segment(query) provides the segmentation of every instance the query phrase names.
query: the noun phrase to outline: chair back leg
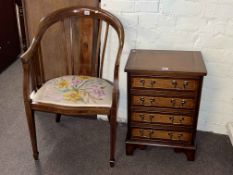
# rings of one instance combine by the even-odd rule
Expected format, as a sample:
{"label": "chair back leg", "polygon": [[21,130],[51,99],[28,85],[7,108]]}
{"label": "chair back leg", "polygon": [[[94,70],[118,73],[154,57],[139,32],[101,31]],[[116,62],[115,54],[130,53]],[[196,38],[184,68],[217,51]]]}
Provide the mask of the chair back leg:
{"label": "chair back leg", "polygon": [[115,164],[115,155],[116,139],[116,130],[117,126],[116,117],[117,112],[115,108],[113,108],[111,112],[110,121],[110,160],[109,162],[111,167],[113,167]]}
{"label": "chair back leg", "polygon": [[58,114],[57,112],[56,116],[56,120],[55,118],[57,124],[58,123],[59,123],[61,118],[61,114]]}

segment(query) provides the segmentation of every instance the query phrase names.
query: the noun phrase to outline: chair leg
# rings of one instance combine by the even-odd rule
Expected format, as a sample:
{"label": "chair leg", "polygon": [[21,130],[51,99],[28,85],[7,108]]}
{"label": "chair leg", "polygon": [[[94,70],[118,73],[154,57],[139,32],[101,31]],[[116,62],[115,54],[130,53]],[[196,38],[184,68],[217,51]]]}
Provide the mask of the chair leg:
{"label": "chair leg", "polygon": [[57,112],[56,117],[56,123],[59,123],[61,118],[61,114],[58,114]]}
{"label": "chair leg", "polygon": [[30,134],[31,144],[32,146],[33,156],[35,160],[38,160],[39,154],[37,146],[36,130],[35,126],[34,111],[31,110],[29,106],[28,108],[28,105],[24,105],[26,106],[26,113],[28,126]]}
{"label": "chair leg", "polygon": [[114,110],[111,112],[110,121],[110,162],[109,162],[111,167],[113,167],[115,164],[115,155],[116,139],[116,129],[117,125],[116,120],[116,110]]}

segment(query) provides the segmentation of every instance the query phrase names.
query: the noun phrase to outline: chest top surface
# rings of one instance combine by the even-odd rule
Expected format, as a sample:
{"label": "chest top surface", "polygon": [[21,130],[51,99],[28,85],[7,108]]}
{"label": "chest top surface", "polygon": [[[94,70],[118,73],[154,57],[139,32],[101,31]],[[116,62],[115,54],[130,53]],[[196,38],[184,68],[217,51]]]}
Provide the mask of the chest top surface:
{"label": "chest top surface", "polygon": [[155,74],[183,74],[197,76],[205,76],[207,73],[206,68],[204,62],[202,58],[201,52],[197,51],[182,51],[162,50],[131,50],[128,61],[126,65],[125,70],[126,72],[135,73],[142,73]]}

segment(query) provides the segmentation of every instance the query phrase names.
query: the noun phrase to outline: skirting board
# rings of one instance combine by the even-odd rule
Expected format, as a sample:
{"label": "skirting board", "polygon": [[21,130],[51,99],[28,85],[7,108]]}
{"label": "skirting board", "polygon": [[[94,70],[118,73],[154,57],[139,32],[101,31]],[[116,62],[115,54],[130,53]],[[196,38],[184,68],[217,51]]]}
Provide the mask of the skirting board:
{"label": "skirting board", "polygon": [[231,141],[231,142],[233,146],[233,122],[229,123],[227,125],[227,132]]}

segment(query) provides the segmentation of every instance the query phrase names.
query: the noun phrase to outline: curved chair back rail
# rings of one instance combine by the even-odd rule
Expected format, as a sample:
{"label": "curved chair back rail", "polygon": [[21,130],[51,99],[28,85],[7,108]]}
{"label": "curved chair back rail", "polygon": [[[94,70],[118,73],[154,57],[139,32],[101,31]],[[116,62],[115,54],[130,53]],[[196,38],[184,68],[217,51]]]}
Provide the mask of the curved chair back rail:
{"label": "curved chair back rail", "polygon": [[[55,11],[41,20],[38,31],[27,51],[20,56],[22,61],[24,73],[23,86],[24,100],[27,118],[30,134],[34,158],[38,160],[38,154],[36,137],[34,115],[34,111],[42,111],[56,113],[57,115],[57,121],[59,121],[62,114],[67,115],[83,115],[104,114],[108,115],[110,126],[110,165],[113,166],[114,162],[115,142],[116,136],[116,115],[118,103],[119,91],[118,82],[120,59],[124,43],[124,30],[120,21],[112,14],[100,8],[84,7],[71,7]],[[109,28],[112,27],[116,32],[118,39],[118,47],[116,52],[116,56],[113,73],[114,76],[112,84],[113,88],[111,96],[112,96],[112,100],[111,107],[87,106],[76,106],[76,107],[64,105],[51,104],[48,102],[34,102],[30,96],[31,92],[38,92],[48,80],[52,79],[45,76],[44,59],[54,59],[55,63],[57,58],[43,58],[42,45],[43,47],[43,38],[50,27],[57,23],[61,23],[63,33],[62,36],[64,43],[70,45],[65,47],[65,57],[64,66],[66,71],[60,72],[53,78],[66,75],[77,75],[76,67],[75,52],[77,48],[73,46],[76,40],[74,28],[78,25],[73,21],[82,19],[88,20],[92,20],[93,23],[97,24],[96,33],[92,37],[97,41],[93,43],[93,50],[94,64],[92,63],[92,69],[97,71],[97,73],[93,75],[102,79],[103,71],[103,66],[105,62],[105,56],[109,32]],[[53,64],[50,65],[52,69]]]}
{"label": "curved chair back rail", "polygon": [[[115,63],[114,76],[118,75],[118,70],[120,62],[120,58],[122,51],[124,43],[124,30],[122,25],[120,21],[113,15],[105,10],[99,8],[87,7],[69,7],[71,8],[66,8],[56,11],[41,19],[40,25],[37,33],[33,39],[31,44],[28,49],[25,53],[21,55],[22,61],[24,63],[28,63],[33,57],[37,57],[34,64],[39,64],[38,70],[37,70],[41,77],[36,77],[37,81],[35,86],[40,87],[47,79],[44,72],[43,63],[43,56],[41,46],[41,41],[46,32],[50,27],[59,22],[63,23],[64,30],[63,34],[65,35],[65,27],[64,22],[68,19],[70,24],[69,29],[69,42],[71,50],[72,63],[71,64],[72,70],[71,74],[75,74],[75,70],[74,52],[77,51],[73,48],[74,34],[75,36],[74,28],[74,24],[76,20],[81,19],[92,19],[98,21],[98,27],[97,31],[98,31],[97,37],[96,46],[93,52],[95,53],[94,58],[96,64],[94,65],[99,65],[98,76],[102,78],[103,70],[103,66],[104,62],[108,36],[109,32],[109,26],[113,27],[117,33],[119,45],[118,51]],[[103,33],[103,22],[106,22],[106,26],[105,33]],[[100,44],[101,39],[101,35],[104,36],[104,42]],[[67,70],[66,74],[70,74]],[[97,62],[101,60],[100,64]],[[100,57],[100,52],[102,54]],[[71,19],[75,18],[75,20]],[[101,45],[103,46],[101,49]],[[68,67],[68,65],[65,66]]]}

